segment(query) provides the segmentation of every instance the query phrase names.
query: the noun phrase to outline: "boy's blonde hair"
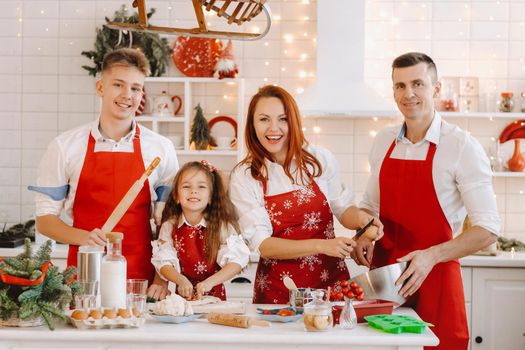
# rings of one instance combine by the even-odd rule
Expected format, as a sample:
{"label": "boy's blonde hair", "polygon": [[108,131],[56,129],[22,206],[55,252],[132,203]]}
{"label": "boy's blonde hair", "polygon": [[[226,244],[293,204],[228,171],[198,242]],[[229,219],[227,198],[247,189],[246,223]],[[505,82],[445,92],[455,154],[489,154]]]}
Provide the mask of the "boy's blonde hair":
{"label": "boy's blonde hair", "polygon": [[106,71],[117,65],[129,67],[134,67],[141,71],[145,76],[149,76],[150,72],[150,66],[148,61],[145,55],[141,51],[137,49],[125,48],[120,48],[106,54],[103,60],[102,65],[102,74]]}

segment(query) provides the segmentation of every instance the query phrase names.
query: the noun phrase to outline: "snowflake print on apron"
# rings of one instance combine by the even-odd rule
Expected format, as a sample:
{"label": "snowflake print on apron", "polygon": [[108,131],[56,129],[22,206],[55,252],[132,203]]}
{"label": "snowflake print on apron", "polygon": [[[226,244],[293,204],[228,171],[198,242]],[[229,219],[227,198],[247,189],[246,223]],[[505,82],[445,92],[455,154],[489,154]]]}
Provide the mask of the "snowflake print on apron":
{"label": "snowflake print on apron", "polygon": [[[310,185],[285,193],[270,196],[266,195],[266,183],[263,183],[265,206],[273,228],[272,237],[294,240],[313,239],[329,239],[333,233],[333,215],[328,205],[326,198],[313,179]],[[254,295],[253,302],[269,304],[276,303],[289,303],[289,292],[282,281],[284,275],[292,276],[298,287],[323,288],[333,285],[336,281],[349,279],[349,274],[343,259],[318,254],[294,259],[281,260],[261,258],[258,266],[254,288]]]}
{"label": "snowflake print on apron", "polygon": [[[184,223],[182,226],[173,230],[172,235],[174,246],[177,251],[181,269],[181,273],[195,286],[220,270],[220,266],[215,262],[209,263],[205,253],[205,240],[206,228],[201,226],[190,226]],[[226,300],[225,289],[223,283],[211,289],[207,294]]]}

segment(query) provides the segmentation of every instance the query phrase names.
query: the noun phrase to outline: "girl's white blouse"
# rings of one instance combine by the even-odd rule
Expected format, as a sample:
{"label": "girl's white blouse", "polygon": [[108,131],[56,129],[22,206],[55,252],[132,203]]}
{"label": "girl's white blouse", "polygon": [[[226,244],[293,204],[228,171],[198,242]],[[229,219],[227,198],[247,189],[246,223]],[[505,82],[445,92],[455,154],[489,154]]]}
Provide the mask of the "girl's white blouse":
{"label": "girl's white blouse", "polygon": [[[262,241],[271,236],[273,230],[269,216],[265,206],[263,188],[261,183],[252,177],[248,165],[244,164],[235,168],[232,172],[230,182],[230,197],[237,210],[239,217],[239,223],[242,234],[247,241],[251,250],[257,252]],[[306,149],[313,154],[320,162],[322,167],[322,175],[314,179],[325,196],[334,215],[339,219],[346,209],[354,205],[355,195],[341,180],[339,165],[333,154],[324,148],[310,146]],[[265,160],[268,171],[267,195],[274,195],[296,190],[304,185],[298,183],[301,179],[296,179],[295,184],[289,179],[281,165]],[[291,163],[291,173],[297,175],[295,162]]]}
{"label": "girl's white blouse", "polygon": [[[243,268],[248,265],[250,252],[242,236],[238,234],[232,226],[228,224],[227,228],[226,225],[221,232],[221,244],[217,256],[217,262],[221,267],[231,262],[239,264]],[[170,265],[176,268],[180,273],[180,265],[178,255],[173,243],[172,234],[174,225],[173,221],[170,220],[163,223],[160,229],[158,240],[152,241],[153,255],[151,261],[159,275],[164,279],[160,271],[163,266]],[[182,217],[178,225],[179,228],[184,224],[191,226],[182,215]],[[198,224],[206,228],[206,223],[204,219]]]}

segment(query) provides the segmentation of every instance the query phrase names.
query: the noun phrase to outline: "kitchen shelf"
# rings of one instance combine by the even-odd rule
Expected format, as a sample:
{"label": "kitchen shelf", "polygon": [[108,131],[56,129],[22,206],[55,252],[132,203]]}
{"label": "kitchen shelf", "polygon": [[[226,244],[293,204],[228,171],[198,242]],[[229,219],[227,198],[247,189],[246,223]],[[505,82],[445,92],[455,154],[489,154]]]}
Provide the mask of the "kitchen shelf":
{"label": "kitchen shelf", "polygon": [[237,156],[238,153],[237,150],[184,150],[176,150],[177,155],[193,155],[208,156],[206,155],[213,156]]}
{"label": "kitchen shelf", "polygon": [[495,177],[511,177],[516,178],[525,177],[525,172],[510,172],[503,171],[505,172],[494,172],[493,175]]}
{"label": "kitchen shelf", "polygon": [[487,118],[506,119],[504,118],[513,119],[519,119],[525,118],[525,113],[514,113],[492,112],[439,112],[443,118]]}
{"label": "kitchen shelf", "polygon": [[186,120],[185,119],[184,117],[174,117],[170,116],[168,117],[164,117],[152,115],[140,115],[142,116],[135,117],[135,120],[139,122],[167,122],[178,123],[182,123]]}
{"label": "kitchen shelf", "polygon": [[[135,118],[137,121],[143,123],[151,123],[151,129],[156,132],[162,134],[161,125],[164,123],[181,123],[183,131],[183,148],[175,150],[178,155],[203,157],[210,156],[225,156],[229,157],[236,156],[239,162],[244,156],[244,104],[244,89],[245,83],[243,78],[225,79],[221,80],[214,78],[173,77],[172,77],[150,77],[145,79],[146,91],[148,95],[148,85],[157,84],[182,84],[183,90],[181,96],[183,107],[179,116],[142,115]],[[222,150],[198,151],[190,149],[190,141],[191,127],[193,116],[194,103],[192,102],[195,84],[213,84],[236,85],[236,112],[232,115],[237,123],[237,142],[238,148],[235,150]],[[164,131],[164,134],[169,134],[169,132]]]}
{"label": "kitchen shelf", "polygon": [[[375,111],[371,110],[366,112],[356,112],[348,114],[302,115],[303,118],[308,119],[322,118],[323,119],[361,119],[370,118],[385,119],[402,118],[401,113],[396,111],[388,112],[390,111]],[[525,119],[525,113],[514,113],[492,112],[439,112],[443,118],[466,118],[481,119],[485,118],[502,119]]]}

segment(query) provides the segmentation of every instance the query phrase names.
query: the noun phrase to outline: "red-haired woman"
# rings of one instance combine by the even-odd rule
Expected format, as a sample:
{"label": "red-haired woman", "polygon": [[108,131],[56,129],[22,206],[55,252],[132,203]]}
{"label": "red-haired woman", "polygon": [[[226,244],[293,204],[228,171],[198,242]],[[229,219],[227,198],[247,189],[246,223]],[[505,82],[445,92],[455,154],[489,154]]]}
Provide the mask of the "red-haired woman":
{"label": "red-haired woman", "polygon": [[[355,229],[365,226],[373,217],[353,204],[354,194],[341,183],[337,161],[329,151],[309,145],[304,136],[297,104],[291,95],[282,88],[269,85],[261,88],[251,101],[249,106],[245,133],[248,155],[232,172],[230,183],[231,198],[239,213],[241,230],[251,249],[260,253],[260,257],[254,287],[253,303],[288,303],[289,294],[282,280],[285,275],[291,277],[299,287],[324,288],[349,277],[344,258],[350,256],[355,242],[348,237],[334,237],[333,214],[346,228]],[[382,233],[382,224],[376,218],[374,223]]]}

